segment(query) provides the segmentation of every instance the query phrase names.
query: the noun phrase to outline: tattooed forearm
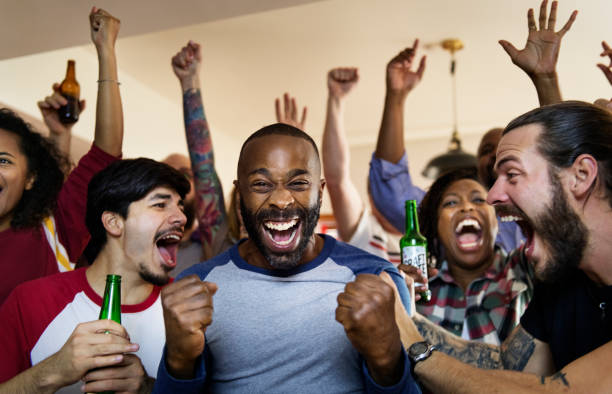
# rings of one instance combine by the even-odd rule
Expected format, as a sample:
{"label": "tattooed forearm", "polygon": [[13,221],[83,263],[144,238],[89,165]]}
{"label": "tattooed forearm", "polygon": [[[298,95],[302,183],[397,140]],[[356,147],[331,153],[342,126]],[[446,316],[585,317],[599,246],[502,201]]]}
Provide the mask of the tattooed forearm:
{"label": "tattooed forearm", "polygon": [[502,364],[500,358],[500,352],[498,347],[479,342],[464,340],[438,326],[421,316],[418,315],[413,319],[421,335],[430,343],[436,346],[438,350],[461,361],[480,368],[489,369],[502,369]]}
{"label": "tattooed forearm", "polygon": [[541,385],[545,385],[547,381],[554,382],[556,381],[565,386],[568,387],[570,386],[565,373],[562,372],[564,371],[560,371],[549,377],[541,376]]}
{"label": "tattooed forearm", "polygon": [[227,228],[227,215],[225,209],[222,187],[214,166],[214,157],[209,128],[204,112],[201,95],[199,89],[188,89],[183,95],[184,118],[186,134],[194,178],[197,206],[197,216],[203,247],[206,254],[212,254],[203,257],[208,258],[215,254],[215,248],[219,240],[225,238],[224,232]]}
{"label": "tattooed forearm", "polygon": [[501,346],[501,358],[503,366],[506,369],[521,371],[524,369],[535,350],[535,343],[532,336],[519,325],[508,337]]}

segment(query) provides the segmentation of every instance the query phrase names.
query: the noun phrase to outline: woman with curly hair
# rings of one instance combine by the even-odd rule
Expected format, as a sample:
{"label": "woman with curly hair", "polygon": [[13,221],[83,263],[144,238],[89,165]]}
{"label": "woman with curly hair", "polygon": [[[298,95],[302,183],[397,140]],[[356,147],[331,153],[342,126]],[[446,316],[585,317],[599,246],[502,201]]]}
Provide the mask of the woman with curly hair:
{"label": "woman with curly hair", "polygon": [[[43,137],[37,133],[24,121],[8,109],[0,109],[0,305],[13,288],[22,282],[74,268],[74,262],[80,257],[89,239],[89,234],[85,225],[85,217],[87,186],[92,176],[120,157],[123,137],[123,118],[117,76],[117,68],[114,46],[119,28],[119,21],[113,18],[99,18],[96,27],[92,21],[91,34],[100,58],[95,133],[93,145],[64,182],[65,163],[58,151]],[[57,118],[57,109],[65,100],[56,92],[39,104],[48,125],[51,116]]]}
{"label": "woman with curly hair", "polygon": [[419,219],[422,234],[427,238],[431,254],[439,263],[439,272],[429,279],[429,288],[433,294],[430,301],[416,306],[419,315],[415,319],[420,331],[434,335],[441,327],[463,338],[494,344],[500,344],[517,324],[533,293],[533,273],[520,248],[508,254],[495,244],[498,228],[494,207],[486,203],[487,191],[479,180],[475,169],[462,169],[444,174],[434,182],[423,199],[419,208]]}

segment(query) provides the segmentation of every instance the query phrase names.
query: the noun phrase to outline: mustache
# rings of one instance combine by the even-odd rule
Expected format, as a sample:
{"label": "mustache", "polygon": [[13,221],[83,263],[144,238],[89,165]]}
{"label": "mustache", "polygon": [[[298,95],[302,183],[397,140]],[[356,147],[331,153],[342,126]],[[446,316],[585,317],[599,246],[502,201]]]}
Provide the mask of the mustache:
{"label": "mustache", "polygon": [[301,220],[305,219],[306,213],[304,210],[293,208],[284,210],[272,208],[264,209],[260,211],[256,214],[255,219],[260,222],[268,220],[269,221],[286,221],[297,217]]}
{"label": "mustache", "polygon": [[170,228],[158,231],[155,235],[154,239],[157,240],[160,238],[164,235],[171,232],[180,232],[182,235],[184,232],[184,230],[182,226],[172,226]]}
{"label": "mustache", "polygon": [[510,215],[511,216],[516,216],[520,217],[525,220],[529,220],[528,216],[519,208],[513,205],[505,204],[501,205],[496,205],[494,206],[496,214],[496,215],[501,217]]}

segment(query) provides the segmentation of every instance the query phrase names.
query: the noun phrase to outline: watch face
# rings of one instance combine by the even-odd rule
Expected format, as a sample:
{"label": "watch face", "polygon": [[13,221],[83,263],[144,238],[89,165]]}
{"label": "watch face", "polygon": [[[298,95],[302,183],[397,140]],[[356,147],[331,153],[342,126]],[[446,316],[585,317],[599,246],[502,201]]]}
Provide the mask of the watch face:
{"label": "watch face", "polygon": [[410,346],[409,353],[412,356],[416,356],[422,354],[426,352],[428,348],[428,344],[424,342],[419,342]]}

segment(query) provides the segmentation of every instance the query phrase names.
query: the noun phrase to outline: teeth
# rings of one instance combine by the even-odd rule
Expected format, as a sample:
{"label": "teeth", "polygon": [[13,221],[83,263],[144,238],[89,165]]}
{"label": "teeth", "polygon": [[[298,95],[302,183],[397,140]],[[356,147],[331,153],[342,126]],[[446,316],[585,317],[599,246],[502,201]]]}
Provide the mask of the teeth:
{"label": "teeth", "polygon": [[179,240],[179,242],[181,238],[178,235],[174,234],[170,234],[165,236],[164,236],[161,238],[160,239],[166,240],[168,239]]}
{"label": "teeth", "polygon": [[278,231],[284,231],[289,229],[294,226],[297,222],[297,219],[292,219],[291,221],[287,222],[265,222],[264,224],[267,228]]}
{"label": "teeth", "polygon": [[477,229],[478,230],[482,229],[480,225],[476,220],[472,219],[464,219],[464,220],[460,222],[457,226],[455,231],[458,233],[466,226],[471,226]]}
{"label": "teeth", "polygon": [[502,222],[508,222],[517,221],[521,221],[522,219],[520,217],[511,215],[505,215],[507,216],[503,216],[500,218]]}
{"label": "teeth", "polygon": [[272,240],[275,244],[282,246],[285,246],[290,244],[293,240],[295,237],[297,233],[297,231],[293,231],[291,235],[288,240],[282,241],[278,241],[274,240],[272,236],[268,233],[267,235],[271,241]]}

